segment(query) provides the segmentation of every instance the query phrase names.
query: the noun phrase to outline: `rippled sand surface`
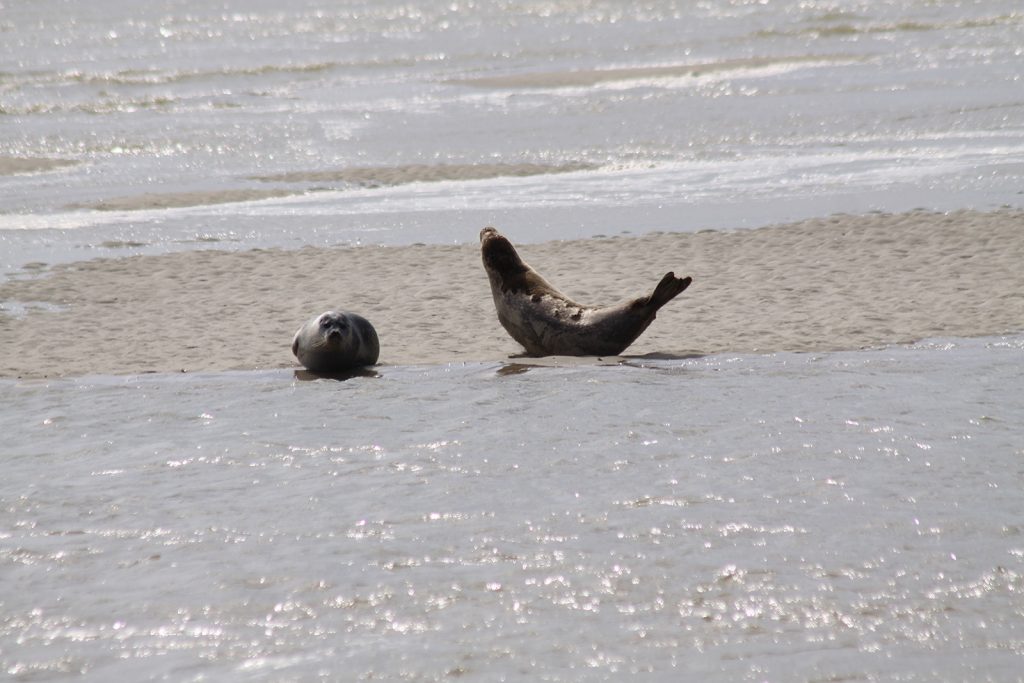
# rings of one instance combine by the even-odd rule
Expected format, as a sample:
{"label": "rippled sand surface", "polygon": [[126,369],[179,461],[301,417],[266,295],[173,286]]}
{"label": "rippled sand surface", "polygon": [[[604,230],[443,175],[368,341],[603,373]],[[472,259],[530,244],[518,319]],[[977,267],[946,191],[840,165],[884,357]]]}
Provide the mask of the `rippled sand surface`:
{"label": "rippled sand surface", "polygon": [[[678,356],[758,351],[813,351],[861,348],[947,335],[976,336],[1024,330],[1024,214],[1015,211],[846,216],[754,230],[665,234],[521,245],[522,256],[560,289],[585,305],[609,305],[648,293],[667,270],[694,277],[692,287],[668,306],[626,354]],[[500,328],[476,245],[245,251],[195,251],[74,263],[0,285],[0,299],[10,311],[0,318],[0,375],[24,377],[270,368],[291,366],[290,337],[309,316],[330,309],[350,310],[369,318],[381,338],[381,362],[391,365],[504,359],[524,351]]]}

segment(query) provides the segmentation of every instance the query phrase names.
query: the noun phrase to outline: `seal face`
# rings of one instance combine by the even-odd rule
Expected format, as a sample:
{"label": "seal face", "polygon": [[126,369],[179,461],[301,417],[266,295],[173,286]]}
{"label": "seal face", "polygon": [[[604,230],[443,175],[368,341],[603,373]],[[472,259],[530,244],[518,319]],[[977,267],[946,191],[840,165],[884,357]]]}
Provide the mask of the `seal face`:
{"label": "seal face", "polygon": [[490,282],[491,290],[499,320],[505,330],[533,356],[557,355],[588,356],[618,355],[637,339],[655,318],[658,310],[690,285],[692,277],[678,278],[671,271],[665,275],[651,294],[608,307],[588,307],[576,303],[560,292],[520,258],[511,242],[491,226],[480,232],[482,261]]}
{"label": "seal face", "polygon": [[379,340],[375,330],[368,320],[356,314],[331,310],[311,318],[296,332],[292,345],[292,351],[302,365],[312,372],[321,373],[335,373],[375,364],[379,355]]}

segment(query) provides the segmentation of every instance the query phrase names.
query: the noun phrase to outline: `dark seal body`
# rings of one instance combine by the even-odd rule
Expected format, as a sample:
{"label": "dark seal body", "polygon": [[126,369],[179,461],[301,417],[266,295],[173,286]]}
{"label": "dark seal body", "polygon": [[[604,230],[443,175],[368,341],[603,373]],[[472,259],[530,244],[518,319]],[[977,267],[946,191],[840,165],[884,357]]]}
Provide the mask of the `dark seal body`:
{"label": "dark seal body", "polygon": [[379,356],[379,340],[375,330],[368,320],[354,313],[327,311],[309,320],[296,332],[292,345],[292,351],[302,365],[314,373],[336,373],[375,364]]}
{"label": "dark seal body", "polygon": [[480,236],[482,260],[490,282],[491,290],[500,323],[512,337],[523,346],[529,355],[603,356],[621,354],[650,325],[659,309],[688,287],[692,281],[691,277],[677,278],[671,271],[665,275],[650,295],[636,298],[614,306],[595,308],[577,304],[560,292],[520,258],[511,242],[492,227],[482,229]]}

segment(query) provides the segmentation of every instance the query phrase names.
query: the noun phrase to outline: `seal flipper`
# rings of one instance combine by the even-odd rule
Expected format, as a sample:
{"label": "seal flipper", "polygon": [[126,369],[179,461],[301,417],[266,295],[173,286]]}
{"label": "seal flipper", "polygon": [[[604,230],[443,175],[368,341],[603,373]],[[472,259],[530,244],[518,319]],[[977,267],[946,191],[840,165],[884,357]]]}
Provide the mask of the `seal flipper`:
{"label": "seal flipper", "polygon": [[649,307],[655,312],[686,289],[692,283],[692,278],[688,276],[684,278],[679,278],[675,277],[674,272],[668,272],[658,284],[652,294],[644,299],[640,299],[636,302],[641,306]]}

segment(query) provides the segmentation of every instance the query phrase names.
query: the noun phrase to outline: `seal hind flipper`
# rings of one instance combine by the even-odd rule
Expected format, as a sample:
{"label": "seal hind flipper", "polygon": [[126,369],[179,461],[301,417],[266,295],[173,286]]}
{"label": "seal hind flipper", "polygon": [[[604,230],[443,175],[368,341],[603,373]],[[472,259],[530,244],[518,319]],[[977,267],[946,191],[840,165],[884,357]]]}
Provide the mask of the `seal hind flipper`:
{"label": "seal hind flipper", "polygon": [[645,298],[638,299],[635,305],[651,307],[655,312],[685,290],[692,282],[692,277],[678,278],[674,275],[674,272],[668,272],[660,281],[651,295]]}

